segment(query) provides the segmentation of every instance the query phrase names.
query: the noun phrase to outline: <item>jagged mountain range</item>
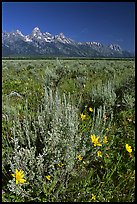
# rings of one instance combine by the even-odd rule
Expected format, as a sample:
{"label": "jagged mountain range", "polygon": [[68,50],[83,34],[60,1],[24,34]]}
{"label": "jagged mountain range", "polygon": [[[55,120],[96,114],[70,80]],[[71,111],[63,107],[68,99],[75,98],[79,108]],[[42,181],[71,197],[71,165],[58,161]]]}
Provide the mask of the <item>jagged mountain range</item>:
{"label": "jagged mountain range", "polygon": [[62,32],[58,35],[53,35],[47,32],[43,33],[42,33],[38,27],[37,27],[32,30],[32,31],[30,35],[26,35],[26,36],[21,33],[21,31],[17,30],[14,32],[2,32],[2,56],[5,57],[16,57],[41,56],[50,57],[54,56],[59,57],[59,56],[68,57],[134,57],[134,54],[122,49],[119,45],[114,44],[108,45],[104,45],[98,42],[77,42],[71,39],[66,37]]}

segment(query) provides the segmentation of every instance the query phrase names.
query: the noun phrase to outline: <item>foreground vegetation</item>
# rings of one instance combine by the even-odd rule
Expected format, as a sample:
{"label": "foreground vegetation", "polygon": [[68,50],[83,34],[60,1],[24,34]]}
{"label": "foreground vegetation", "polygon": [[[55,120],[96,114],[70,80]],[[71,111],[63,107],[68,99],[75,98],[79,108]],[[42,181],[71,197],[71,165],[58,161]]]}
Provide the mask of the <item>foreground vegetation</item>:
{"label": "foreground vegetation", "polygon": [[2,198],[3,202],[95,202],[133,202],[135,198],[135,91],[135,62],[128,60],[124,61],[118,60],[57,60],[3,60],[2,65],[2,161]]}

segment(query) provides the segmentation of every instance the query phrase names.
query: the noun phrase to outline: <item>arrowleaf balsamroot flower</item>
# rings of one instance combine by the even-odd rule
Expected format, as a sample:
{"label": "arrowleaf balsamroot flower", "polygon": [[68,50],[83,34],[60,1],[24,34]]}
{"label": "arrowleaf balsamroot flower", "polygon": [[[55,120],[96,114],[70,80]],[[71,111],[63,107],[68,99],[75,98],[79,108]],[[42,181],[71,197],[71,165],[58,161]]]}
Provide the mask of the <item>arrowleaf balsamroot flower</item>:
{"label": "arrowleaf balsamroot flower", "polygon": [[91,140],[94,146],[102,146],[101,142],[100,144],[98,140],[99,140],[100,136],[96,137],[94,133],[92,136],[91,134]]}
{"label": "arrowleaf balsamroot flower", "polygon": [[95,201],[96,199],[96,195],[92,194],[92,198],[91,199]]}
{"label": "arrowleaf balsamroot flower", "polygon": [[85,116],[82,112],[82,114],[80,114],[81,119],[84,120],[85,120],[86,116],[86,114]]}
{"label": "arrowleaf balsamroot flower", "polygon": [[100,151],[98,151],[97,154],[98,157],[102,157],[102,152]]}
{"label": "arrowleaf balsamroot flower", "polygon": [[47,176],[45,176],[47,180],[51,180],[51,176],[49,175]]}
{"label": "arrowleaf balsamroot flower", "polygon": [[107,136],[104,136],[104,140],[103,141],[105,145],[108,141],[107,140]]}
{"label": "arrowleaf balsamroot flower", "polygon": [[80,162],[83,158],[83,157],[80,156],[82,155],[78,155],[77,158]]}
{"label": "arrowleaf balsamroot flower", "polygon": [[126,149],[130,154],[132,151],[131,145],[130,147],[127,143],[126,145]]}
{"label": "arrowleaf balsamroot flower", "polygon": [[89,111],[92,112],[93,112],[93,110],[90,106],[89,108]]}
{"label": "arrowleaf balsamroot flower", "polygon": [[63,167],[64,165],[61,161],[58,165],[59,167]]}
{"label": "arrowleaf balsamroot flower", "polygon": [[25,183],[26,181],[27,180],[23,179],[24,175],[24,171],[20,170],[19,172],[16,168],[16,170],[15,174],[11,174],[14,178],[15,176],[16,182],[16,184],[21,183]]}

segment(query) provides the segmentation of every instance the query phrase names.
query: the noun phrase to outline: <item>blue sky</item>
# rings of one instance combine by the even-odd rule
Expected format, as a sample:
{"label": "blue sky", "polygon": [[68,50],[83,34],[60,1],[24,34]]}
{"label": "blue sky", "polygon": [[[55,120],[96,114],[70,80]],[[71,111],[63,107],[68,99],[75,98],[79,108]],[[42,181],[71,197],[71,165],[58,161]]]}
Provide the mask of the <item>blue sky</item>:
{"label": "blue sky", "polygon": [[13,31],[18,29],[25,35],[30,34],[34,27],[39,27],[42,32],[49,32],[54,35],[63,32],[65,36],[71,38],[76,41],[86,42],[87,41],[96,41],[107,45],[111,43],[119,44],[122,48],[127,50],[134,51],[135,47],[135,2],[2,2],[2,31]]}

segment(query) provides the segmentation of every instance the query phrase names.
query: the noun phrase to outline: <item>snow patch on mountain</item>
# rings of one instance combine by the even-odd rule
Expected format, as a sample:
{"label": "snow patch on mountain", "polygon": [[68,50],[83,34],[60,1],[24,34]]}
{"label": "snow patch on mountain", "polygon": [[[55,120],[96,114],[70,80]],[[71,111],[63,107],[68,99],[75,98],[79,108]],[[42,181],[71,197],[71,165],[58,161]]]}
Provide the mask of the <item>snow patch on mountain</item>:
{"label": "snow patch on mountain", "polygon": [[24,37],[24,36],[21,31],[17,30],[16,31],[15,35],[17,33],[19,35],[23,37]]}
{"label": "snow patch on mountain", "polygon": [[122,51],[122,49],[119,45],[115,44],[112,44],[108,46],[113,50],[118,51]]}

